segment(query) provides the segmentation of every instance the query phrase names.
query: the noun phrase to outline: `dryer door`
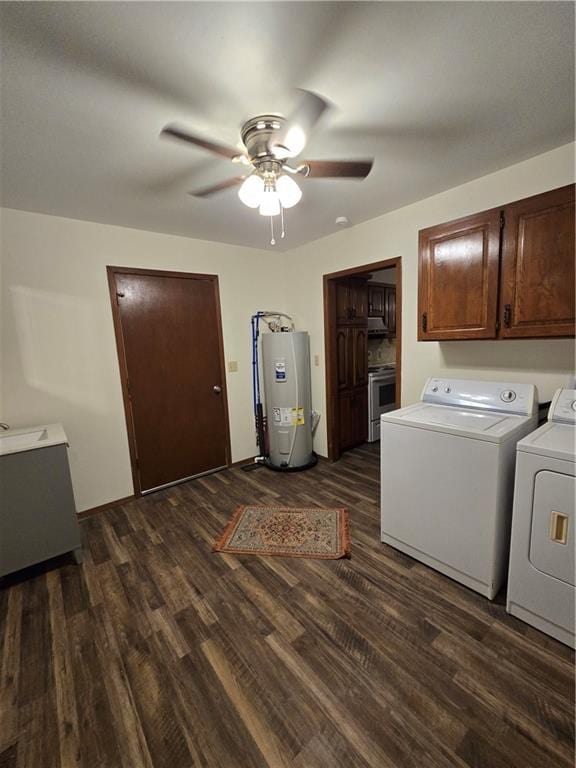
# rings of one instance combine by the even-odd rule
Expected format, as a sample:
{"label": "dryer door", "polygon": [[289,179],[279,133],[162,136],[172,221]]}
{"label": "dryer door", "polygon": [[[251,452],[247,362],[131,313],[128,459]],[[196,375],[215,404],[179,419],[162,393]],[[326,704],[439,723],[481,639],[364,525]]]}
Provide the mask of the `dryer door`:
{"label": "dryer door", "polygon": [[540,571],[572,585],[575,585],[575,540],[574,536],[576,483],[574,477],[556,472],[545,470],[536,473],[534,490],[530,547],[530,562]]}

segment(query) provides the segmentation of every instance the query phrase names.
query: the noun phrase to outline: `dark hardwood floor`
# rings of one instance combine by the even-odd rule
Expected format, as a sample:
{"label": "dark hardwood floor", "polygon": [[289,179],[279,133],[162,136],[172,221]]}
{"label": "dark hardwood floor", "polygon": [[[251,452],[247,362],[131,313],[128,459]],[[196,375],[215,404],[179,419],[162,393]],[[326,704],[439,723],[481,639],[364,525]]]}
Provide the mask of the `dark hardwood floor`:
{"label": "dark hardwood floor", "polygon": [[[65,560],[6,579],[0,595],[0,768],[191,768],[397,768],[402,767],[547,768],[573,765],[573,655],[568,649],[507,615],[501,599],[494,604],[379,542],[378,450],[369,446],[349,452],[334,466],[323,462],[306,473],[283,475],[262,469],[249,473],[233,469],[185,484],[91,517],[81,524],[86,558],[81,568]],[[336,561],[231,556],[211,553],[211,544],[238,503],[348,506],[351,515],[352,559]]]}

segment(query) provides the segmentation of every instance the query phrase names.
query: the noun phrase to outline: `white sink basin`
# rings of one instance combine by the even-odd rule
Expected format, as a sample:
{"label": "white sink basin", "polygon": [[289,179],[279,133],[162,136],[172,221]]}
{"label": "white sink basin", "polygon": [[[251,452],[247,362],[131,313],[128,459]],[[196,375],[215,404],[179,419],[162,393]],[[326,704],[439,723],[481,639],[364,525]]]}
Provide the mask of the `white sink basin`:
{"label": "white sink basin", "polygon": [[6,448],[20,448],[34,444],[41,440],[45,440],[47,436],[46,428],[17,434],[0,434],[0,450]]}
{"label": "white sink basin", "polygon": [[25,451],[48,447],[56,445],[68,443],[66,435],[61,424],[47,425],[17,429],[12,429],[4,432],[0,432],[0,456]]}

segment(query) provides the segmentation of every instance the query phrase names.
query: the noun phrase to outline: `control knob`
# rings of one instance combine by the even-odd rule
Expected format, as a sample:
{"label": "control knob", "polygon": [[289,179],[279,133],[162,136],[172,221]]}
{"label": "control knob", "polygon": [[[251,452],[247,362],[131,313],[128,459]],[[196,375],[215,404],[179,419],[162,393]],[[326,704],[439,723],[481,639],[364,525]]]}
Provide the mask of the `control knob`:
{"label": "control knob", "polygon": [[507,402],[508,403],[513,402],[516,398],[516,394],[514,391],[510,390],[506,390],[501,393],[500,398],[503,402]]}

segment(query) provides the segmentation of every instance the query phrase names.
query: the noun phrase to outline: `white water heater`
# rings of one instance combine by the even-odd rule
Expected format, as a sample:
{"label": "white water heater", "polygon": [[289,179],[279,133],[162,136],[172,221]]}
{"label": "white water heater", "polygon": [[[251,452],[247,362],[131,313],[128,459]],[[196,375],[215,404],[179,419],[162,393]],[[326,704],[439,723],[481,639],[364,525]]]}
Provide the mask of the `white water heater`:
{"label": "white water heater", "polygon": [[312,448],[312,422],[309,337],[307,332],[286,331],[262,334],[262,369],[264,382],[265,408],[269,446],[268,466],[282,470],[292,470],[303,469],[316,463],[316,457]]}

